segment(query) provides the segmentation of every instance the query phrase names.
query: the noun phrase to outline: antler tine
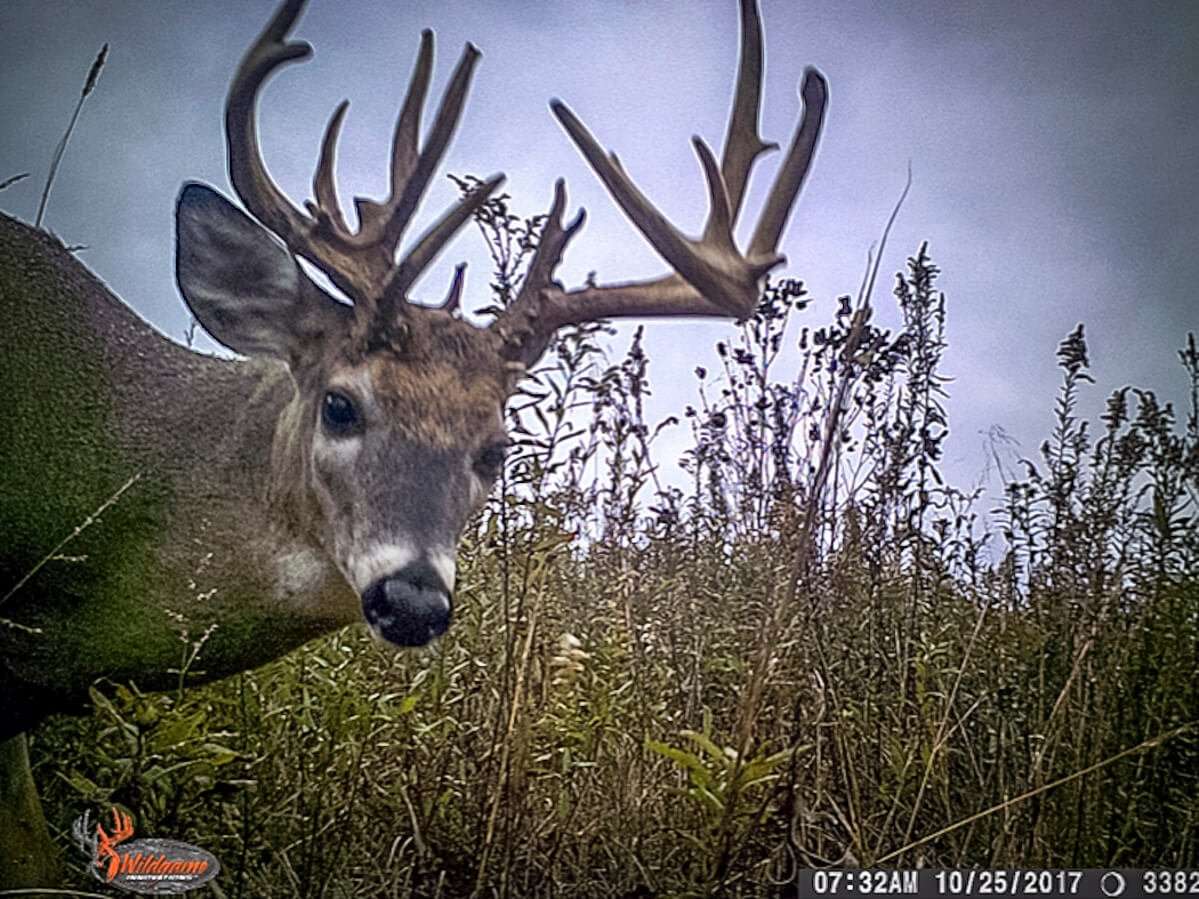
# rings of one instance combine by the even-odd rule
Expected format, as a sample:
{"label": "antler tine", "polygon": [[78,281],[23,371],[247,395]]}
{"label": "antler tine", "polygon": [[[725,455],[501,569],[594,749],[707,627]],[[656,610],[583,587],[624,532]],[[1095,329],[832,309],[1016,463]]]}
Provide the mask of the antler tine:
{"label": "antler tine", "polygon": [[422,31],[418,59],[398,118],[393,140],[391,184],[396,185],[405,183],[415,168],[419,154],[419,132],[420,120],[431,78],[434,48],[434,34],[429,28]]}
{"label": "antler tine", "polygon": [[542,227],[534,254],[516,298],[493,324],[503,338],[508,354],[519,362],[519,357],[534,358],[540,355],[553,332],[571,321],[562,314],[576,306],[556,302],[556,295],[562,292],[552,277],[560,262],[567,245],[583,226],[587,214],[581,209],[569,225],[563,226],[562,218],[567,199],[564,179],[560,178],[555,183],[554,199]]}
{"label": "antler tine", "polygon": [[563,226],[562,217],[567,201],[565,181],[560,177],[555,183],[554,199],[542,227],[537,247],[519,291],[510,309],[514,312],[524,313],[529,323],[545,314],[546,289],[554,285],[553,275],[562,258],[567,245],[583,226],[586,216],[585,211],[581,209],[569,225]]}
{"label": "antler tine", "polygon": [[[420,120],[432,75],[434,40],[432,31],[426,28],[421,34],[418,56],[393,134],[389,198],[381,203],[365,198],[355,198],[355,204],[363,232],[379,235],[387,228],[388,219],[399,222],[401,234],[408,221],[398,219],[397,210],[405,187],[415,170],[419,159],[419,136]],[[395,242],[399,241],[400,233],[395,233]]]}
{"label": "antler tine", "polygon": [[539,292],[553,282],[553,275],[570,241],[581,229],[586,219],[586,212],[581,208],[569,225],[563,226],[562,217],[567,201],[565,180],[559,177],[555,184],[554,200],[544,223],[537,248],[529,267],[526,280],[518,294],[518,303],[522,295],[532,295],[534,291]]}
{"label": "antler tine", "polygon": [[550,105],[552,111],[597,175],[624,211],[659,253],[670,262],[676,257],[684,259],[688,256],[688,241],[646,197],[624,171],[615,153],[605,152],[587,128],[562,101],[554,99]]}
{"label": "antler tine", "polygon": [[342,124],[350,102],[344,99],[336,108],[328,124],[323,138],[317,167],[313,181],[313,194],[317,203],[306,203],[309,213],[320,223],[324,216],[324,226],[349,239],[350,232],[343,215],[337,195],[334,172],[335,168],[336,150]]}
{"label": "antler tine", "polygon": [[777,143],[764,141],[758,133],[763,65],[762,24],[755,0],[740,0],[740,18],[741,38],[737,82],[724,143],[721,170],[729,198],[732,222],[736,222],[752,166],[761,154],[779,148]]}
{"label": "antler tine", "polygon": [[397,229],[402,232],[413,212],[419,204],[432,177],[443,157],[460,120],[474,69],[482,53],[472,44],[467,43],[452,76],[436,115],[424,149],[419,155],[411,173],[405,180],[393,220],[389,222],[386,230],[389,235]]}
{"label": "antler tine", "polygon": [[[425,55],[427,45],[431,62],[431,34],[428,41],[422,40],[422,58],[413,77],[412,86],[398,125],[393,154],[393,176],[403,174],[404,182],[393,182],[391,198],[378,210],[384,241],[397,243],[417,207],[453,136],[461,117],[474,68],[481,54],[471,43],[466,45],[440,104],[424,148],[416,155],[417,132],[419,123],[419,103],[411,102],[413,96],[423,97],[429,77]],[[505,176],[499,174],[491,177],[445,212],[439,221],[429,229],[391,272],[382,292],[384,312],[399,302],[435,257],[503,181]]]}
{"label": "antler tine", "polygon": [[703,171],[709,194],[709,211],[702,242],[717,246],[723,251],[735,255],[737,251],[732,232],[734,217],[730,196],[723,177],[711,150],[703,139],[693,135],[692,142]]}
{"label": "antler tine", "polygon": [[805,70],[800,92],[803,102],[804,114],[786,158],[778,172],[767,199],[764,209],[750,241],[749,254],[753,257],[772,252],[777,245],[811,165],[827,105],[828,90],[826,81],[820,72],[809,66]]}
{"label": "antler tine", "polygon": [[[426,30],[422,35],[421,50],[393,138],[392,189],[388,200],[381,204],[365,200],[356,201],[363,221],[371,221],[381,240],[392,246],[398,244],[444,155],[460,121],[473,72],[481,53],[469,42],[465,47],[439,106],[423,150],[418,149],[419,119],[431,75],[433,45],[432,32]],[[381,315],[402,301],[409,289],[443,248],[503,181],[505,176],[499,174],[492,177],[451,206],[390,272],[382,288]]]}
{"label": "antler tine", "polygon": [[497,174],[486,180],[450,207],[434,225],[428,229],[399,265],[393,268],[382,291],[383,303],[399,302],[440,251],[505,179],[504,174]]}
{"label": "antler tine", "polygon": [[467,264],[463,262],[456,266],[449,290],[445,299],[437,308],[449,313],[459,311],[464,285],[464,278]]}
{"label": "antler tine", "polygon": [[268,173],[261,156],[255,110],[258,91],[269,75],[287,62],[304,59],[311,54],[311,46],[304,42],[287,42],[286,38],[303,8],[304,0],[285,0],[243,58],[230,87],[226,105],[226,134],[230,177],[235,189],[252,214],[289,244],[299,240],[306,230],[306,219],[278,187]]}
{"label": "antler tine", "polygon": [[418,147],[420,116],[431,77],[434,42],[431,30],[422,32],[420,53],[393,136],[391,193],[383,204],[362,197],[355,200],[362,224],[361,242],[382,241],[392,246],[398,244],[446,151],[460,120],[475,66],[482,53],[472,44],[466,44],[440,105],[423,152]]}

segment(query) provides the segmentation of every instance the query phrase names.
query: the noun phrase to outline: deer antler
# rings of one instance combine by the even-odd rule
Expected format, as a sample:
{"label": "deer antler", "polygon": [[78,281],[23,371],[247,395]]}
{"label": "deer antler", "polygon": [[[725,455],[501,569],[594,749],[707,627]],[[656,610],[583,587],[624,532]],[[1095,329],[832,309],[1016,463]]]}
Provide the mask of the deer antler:
{"label": "deer antler", "polygon": [[95,858],[98,838],[92,827],[90,809],[86,811],[72,822],[72,837],[79,848],[91,858]]}
{"label": "deer antler", "polygon": [[133,835],[134,831],[131,817],[114,806],[112,810],[113,830],[111,835],[105,831],[102,825],[98,823],[96,827],[96,850],[95,855],[96,865],[104,867],[108,882],[113,879],[120,865],[120,858],[115,847]]}
{"label": "deer antler", "polygon": [[131,817],[114,806],[112,810],[113,830],[111,834],[105,831],[102,824],[97,823],[96,830],[97,839],[103,855],[104,850],[112,851],[113,847],[132,836],[134,831]]}
{"label": "deer antler", "polygon": [[292,204],[269,175],[260,152],[256,118],[257,93],[273,71],[288,62],[309,57],[312,48],[306,43],[287,41],[305,0],[285,0],[243,59],[231,85],[226,104],[226,131],[231,182],[249,211],[284,241],[290,250],[316,264],[354,301],[359,322],[388,321],[402,315],[408,290],[446,244],[503,180],[502,174],[490,178],[450,208],[397,264],[397,248],[448,146],[460,118],[479,50],[468,43],[455,69],[423,149],[418,146],[421,113],[430,82],[434,42],[431,30],[423,31],[417,61],[393,135],[389,196],[381,202],[356,197],[359,229],[351,232],[339,205],[334,178],[336,144],[349,101],[343,101],[334,112],[326,129],[313,182],[314,201],[305,202],[307,215]]}
{"label": "deer antler", "polygon": [[741,0],[741,38],[739,72],[720,167],[706,143],[697,137],[692,139],[708,185],[709,215],[701,239],[687,238],[648,200],[626,174],[615,154],[606,153],[580,120],[559,100],[550,104],[555,115],[617,203],[676,273],[658,279],[565,291],[552,277],[566,246],[584,222],[583,213],[564,227],[565,187],[560,179],[530,270],[515,300],[494,324],[517,359],[535,359],[558,327],[604,318],[683,315],[747,317],[758,302],[763,275],[786,260],[776,248],[813,157],[827,101],[827,83],[816,69],[806,68],[801,90],[805,111],[790,148],[776,178],[745,253],[737,250],[733,233],[753,163],[765,151],[778,146],[763,142],[757,131],[762,79],[762,33],[756,0]]}

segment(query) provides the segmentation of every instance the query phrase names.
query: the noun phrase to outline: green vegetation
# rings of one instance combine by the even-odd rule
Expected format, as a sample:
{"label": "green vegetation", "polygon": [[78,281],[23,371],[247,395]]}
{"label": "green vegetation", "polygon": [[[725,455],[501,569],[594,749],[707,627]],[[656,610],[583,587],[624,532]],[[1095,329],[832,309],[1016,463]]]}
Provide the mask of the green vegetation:
{"label": "green vegetation", "polygon": [[[34,734],[35,772],[60,833],[86,804],[120,803],[134,813],[139,835],[187,839],[215,853],[224,867],[219,886],[225,896],[777,896],[799,866],[1192,866],[1199,860],[1199,357],[1193,336],[1181,354],[1192,405],[1185,423],[1147,391],[1117,390],[1094,434],[1075,409],[1090,376],[1082,326],[1062,341],[1055,430],[998,499],[944,484],[939,463],[948,426],[940,362],[946,346],[946,306],[924,247],[894,284],[904,327],[885,333],[847,298],[822,328],[786,329],[807,298],[797,281],[774,282],[735,339],[719,346],[720,371],[696,370],[700,400],[669,423],[645,421],[649,363],[637,339],[622,361],[605,363],[596,326],[565,334],[512,408],[516,446],[501,485],[462,545],[457,624],[433,652],[394,653],[352,627],[268,667],[207,687],[156,695],[100,684],[94,718],[57,720]],[[511,296],[539,225],[512,217],[500,197],[479,218],[494,250],[498,303]],[[664,486],[654,463],[657,438],[688,427],[687,490]],[[181,631],[181,668],[204,669],[203,635]]]}

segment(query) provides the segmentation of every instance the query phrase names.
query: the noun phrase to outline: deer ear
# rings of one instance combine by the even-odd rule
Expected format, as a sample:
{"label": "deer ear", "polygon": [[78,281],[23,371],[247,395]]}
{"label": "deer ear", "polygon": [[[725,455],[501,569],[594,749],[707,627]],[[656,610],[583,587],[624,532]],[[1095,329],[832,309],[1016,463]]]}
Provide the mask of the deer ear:
{"label": "deer ear", "polygon": [[188,182],[180,192],[176,210],[176,279],[186,303],[201,325],[220,343],[244,356],[267,355],[280,358],[293,366],[312,351],[312,344],[332,334],[344,335],[352,314],[352,308],[333,299],[307,277],[291,254],[274,236],[214,190],[203,184]]}

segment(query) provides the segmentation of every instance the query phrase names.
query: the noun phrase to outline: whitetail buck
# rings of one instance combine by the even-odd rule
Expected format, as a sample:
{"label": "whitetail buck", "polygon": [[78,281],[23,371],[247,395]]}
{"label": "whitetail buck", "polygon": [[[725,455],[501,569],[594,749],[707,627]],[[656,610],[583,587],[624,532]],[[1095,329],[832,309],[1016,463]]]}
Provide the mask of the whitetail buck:
{"label": "whitetail buck", "polygon": [[[511,305],[486,328],[460,316],[461,270],[441,306],[415,305],[410,292],[431,261],[502,181],[495,176],[449,210],[397,260],[398,248],[455,130],[479,53],[467,45],[423,145],[417,139],[432,67],[433,37],[426,30],[394,135],[387,200],[355,200],[358,228],[352,231],[335,195],[334,157],[344,102],[328,124],[309,201],[302,212],[280,192],[261,159],[256,122],[256,95],[272,71],[311,52],[306,44],[287,41],[303,0],[286,0],[246,54],[228,92],[225,121],[230,179],[249,216],[207,185],[186,184],[177,204],[177,280],[187,306],[211,336],[247,360],[227,360],[194,352],[157,334],[48,235],[0,215],[0,479],[0,595],[0,741],[0,885],[37,883],[47,862],[45,829],[29,772],[23,733],[48,713],[83,707],[89,685],[101,676],[155,690],[173,684],[180,661],[179,613],[195,634],[214,626],[199,665],[208,680],[263,664],[323,633],[363,618],[376,635],[399,646],[423,646],[450,626],[458,535],[486,495],[504,459],[504,403],[561,326],[604,318],[679,315],[745,318],[755,309],[764,275],[783,261],[777,245],[812,158],[827,98],[823,77],[808,69],[801,89],[806,110],[744,253],[732,236],[752,165],[769,146],[757,135],[763,49],[756,0],[742,0],[739,74],[721,162],[699,138],[695,142],[711,205],[701,239],[688,239],[657,211],[565,105],[554,101],[552,111],[620,206],[674,272],[657,280],[567,290],[553,279],[555,269],[584,215],[564,225],[565,190],[560,180],[526,279]],[[334,299],[305,275],[297,256],[319,267],[353,304]],[[48,560],[65,536],[108,503],[65,551],[83,561]]]}

